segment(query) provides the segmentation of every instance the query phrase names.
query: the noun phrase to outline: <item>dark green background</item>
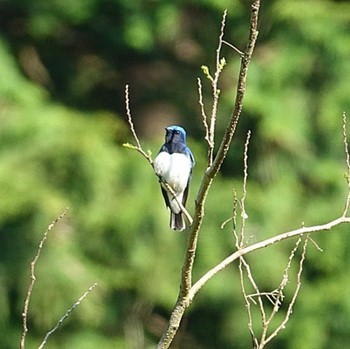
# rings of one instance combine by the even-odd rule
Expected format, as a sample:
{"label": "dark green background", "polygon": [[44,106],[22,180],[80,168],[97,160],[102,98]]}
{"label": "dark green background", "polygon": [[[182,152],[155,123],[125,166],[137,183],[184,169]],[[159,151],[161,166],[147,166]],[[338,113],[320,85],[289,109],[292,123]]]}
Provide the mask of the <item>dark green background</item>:
{"label": "dark green background", "polygon": [[[70,212],[52,231],[37,266],[37,280],[29,310],[28,348],[36,348],[46,333],[93,282],[100,284],[50,339],[45,348],[153,348],[163,330],[177,295],[187,233],[174,233],[168,229],[168,217],[155,176],[147,163],[136,153],[122,147],[123,142],[134,142],[126,124],[124,98],[125,83],[130,85],[130,103],[137,131],[145,147],[156,154],[163,141],[164,126],[181,123],[188,131],[189,143],[196,160],[188,207],[193,213],[193,203],[205,166],[206,146],[198,101],[197,76],[202,77],[208,115],[211,107],[210,84],[199,68],[206,64],[213,73],[220,23],[224,9],[228,9],[225,39],[243,50],[247,41],[251,1],[93,0],[0,0],[0,348],[18,348],[21,332],[21,314],[29,277],[29,265],[35,254],[38,243],[48,224],[68,206]],[[325,223],[341,214],[346,196],[345,165],[342,138],[342,111],[350,112],[350,5],[348,1],[320,1],[264,0],[261,7],[258,43],[250,66],[244,110],[228,157],[209,194],[195,267],[196,278],[230,254],[234,247],[230,224],[220,230],[220,224],[232,215],[233,188],[241,194],[243,143],[248,129],[252,130],[247,205],[248,219],[246,232],[254,242],[300,226]],[[274,348],[347,348],[350,338],[350,245],[347,225],[314,237],[325,252],[320,252],[311,244],[308,251],[301,292],[288,326],[269,347]],[[173,348],[250,348],[250,341],[236,263],[217,276],[201,290],[184,319]],[[247,257],[263,292],[278,287],[294,241],[282,243]],[[222,52],[228,63],[220,81],[221,96],[216,135],[220,139],[232,109],[240,59],[233,50],[224,45]]]}

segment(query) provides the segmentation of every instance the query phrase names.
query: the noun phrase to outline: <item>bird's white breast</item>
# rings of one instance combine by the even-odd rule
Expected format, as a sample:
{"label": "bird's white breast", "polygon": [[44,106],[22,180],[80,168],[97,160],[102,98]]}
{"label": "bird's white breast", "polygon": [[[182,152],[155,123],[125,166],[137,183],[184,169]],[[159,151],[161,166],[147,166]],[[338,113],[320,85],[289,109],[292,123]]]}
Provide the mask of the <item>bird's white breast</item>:
{"label": "bird's white breast", "polygon": [[157,175],[163,178],[175,191],[179,193],[185,190],[187,185],[191,170],[191,161],[186,155],[177,153],[170,154],[166,152],[160,152],[154,161],[154,169]]}

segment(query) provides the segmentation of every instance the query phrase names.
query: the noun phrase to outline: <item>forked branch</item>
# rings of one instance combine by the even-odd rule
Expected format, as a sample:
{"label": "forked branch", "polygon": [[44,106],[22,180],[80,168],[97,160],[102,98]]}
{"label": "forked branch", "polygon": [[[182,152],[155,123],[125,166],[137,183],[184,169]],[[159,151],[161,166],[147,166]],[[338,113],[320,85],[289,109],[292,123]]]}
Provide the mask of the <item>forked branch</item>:
{"label": "forked branch", "polygon": [[[25,345],[26,337],[28,330],[28,320],[29,304],[31,299],[32,293],[36,280],[35,271],[36,265],[38,261],[41,254],[42,249],[48,237],[49,232],[53,229],[56,224],[67,214],[68,207],[64,212],[49,225],[42,238],[39,244],[36,255],[30,265],[30,282],[28,287],[26,296],[24,304],[24,308],[22,314],[23,326],[23,330],[20,343],[20,349],[25,349]],[[91,291],[98,285],[95,282],[72,306],[72,307],[68,309],[64,315],[58,322],[54,328],[47,332],[43,340],[38,349],[42,349],[45,345],[50,335],[52,335],[63,323],[76,308],[80,304],[82,300],[86,298]]]}
{"label": "forked branch", "polygon": [[23,329],[20,344],[20,349],[25,349],[25,343],[26,337],[28,330],[28,315],[29,305],[31,298],[32,293],[36,280],[35,272],[36,264],[40,256],[43,247],[47,239],[49,233],[58,222],[67,214],[68,208],[57,218],[49,225],[42,238],[39,244],[37,252],[33,260],[30,265],[30,282],[27,291],[26,297],[24,303],[24,308],[22,314],[22,319]]}
{"label": "forked branch", "polygon": [[262,241],[245,247],[233,253],[217,265],[202,276],[192,287],[190,291],[190,295],[189,299],[192,300],[198,291],[213,277],[218,273],[224,269],[229,265],[239,258],[255,251],[265,248],[269,246],[277,243],[284,240],[301,235],[310,234],[324,231],[328,231],[339,225],[346,223],[350,223],[350,217],[340,217],[325,224],[308,227],[304,226],[301,228],[283,233]]}
{"label": "forked branch", "polygon": [[[255,0],[251,8],[251,16],[249,37],[247,47],[241,60],[241,64],[235,101],[235,106],[229,119],[225,134],[222,140],[218,151],[213,161],[210,158],[210,150],[208,154],[208,167],[204,174],[196,199],[196,206],[187,246],[185,260],[182,270],[180,292],[174,309],[172,313],[166,330],[157,346],[158,349],[164,349],[169,348],[178,329],[183,315],[185,311],[191,303],[196,292],[193,292],[193,288],[196,284],[192,286],[192,273],[197,247],[198,236],[204,216],[204,209],[207,196],[213,180],[219,171],[229,149],[242,110],[249,64],[251,60],[258,34],[257,28],[258,22],[258,16],[260,5],[260,0]],[[217,57],[220,57],[221,41],[217,53]],[[208,123],[209,129],[207,133],[210,140],[210,123]],[[222,40],[223,34],[223,26],[221,30],[220,40]],[[222,23],[225,24],[225,14]],[[220,65],[218,69],[223,69]]]}

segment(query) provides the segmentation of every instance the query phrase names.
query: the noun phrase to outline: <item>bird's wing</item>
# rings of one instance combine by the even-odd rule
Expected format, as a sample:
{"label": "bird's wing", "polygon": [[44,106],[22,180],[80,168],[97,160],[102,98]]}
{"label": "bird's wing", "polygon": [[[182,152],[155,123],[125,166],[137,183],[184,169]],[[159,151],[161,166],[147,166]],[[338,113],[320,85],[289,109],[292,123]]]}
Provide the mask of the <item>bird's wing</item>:
{"label": "bird's wing", "polygon": [[170,210],[171,209],[170,204],[170,203],[167,190],[161,185],[161,187],[162,193],[166,204],[166,208],[167,206]]}
{"label": "bird's wing", "polygon": [[189,191],[189,187],[191,178],[191,176],[190,174],[187,185],[184,191],[182,202],[182,205],[185,206],[186,204]]}
{"label": "bird's wing", "polygon": [[195,165],[195,160],[193,155],[191,151],[187,146],[186,149],[186,153],[189,157],[191,161],[192,167],[192,169]]}
{"label": "bird's wing", "polygon": [[182,203],[184,207],[187,201],[189,190],[190,183],[192,174],[192,170],[195,165],[195,160],[193,155],[190,149],[186,146],[186,153],[189,157],[191,161],[191,168],[187,184],[186,189],[185,187]]}

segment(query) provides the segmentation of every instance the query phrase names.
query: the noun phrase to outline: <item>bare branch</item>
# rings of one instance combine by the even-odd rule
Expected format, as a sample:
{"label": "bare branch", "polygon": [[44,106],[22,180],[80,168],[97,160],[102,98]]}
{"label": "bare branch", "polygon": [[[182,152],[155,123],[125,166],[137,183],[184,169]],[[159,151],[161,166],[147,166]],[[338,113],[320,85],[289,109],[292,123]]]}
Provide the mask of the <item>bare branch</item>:
{"label": "bare branch", "polygon": [[30,265],[30,282],[28,287],[26,296],[24,304],[24,308],[22,314],[22,318],[23,330],[20,343],[20,349],[25,349],[25,344],[26,337],[28,330],[27,324],[28,318],[28,311],[32,293],[36,281],[35,270],[36,264],[40,256],[42,249],[47,238],[49,233],[53,228],[68,212],[68,208],[66,208],[65,211],[50,224],[44,234],[39,244],[37,252],[33,260]]}
{"label": "bare branch", "polygon": [[[309,239],[308,235],[305,240],[303,245],[303,249],[301,257],[299,264],[299,270],[297,276],[297,284],[292,298],[288,306],[288,308],[285,316],[283,321],[268,338],[264,341],[264,345],[271,341],[282,329],[284,329],[292,313],[294,304],[295,304],[301,285],[301,277],[303,269],[303,264],[305,260],[307,247]],[[289,262],[290,263],[294,255],[291,254]],[[293,254],[296,252],[292,252]],[[290,264],[289,267],[290,269]]]}
{"label": "bare branch", "polygon": [[300,243],[302,239],[302,235],[301,237],[300,235],[296,242],[295,246],[292,250],[289,257],[287,265],[284,271],[281,283],[278,288],[277,291],[278,291],[272,314],[270,315],[271,320],[269,318],[269,322],[273,319],[272,318],[279,309],[280,306],[283,300],[284,296],[283,292],[286,286],[289,281],[289,274],[292,263],[293,260],[298,249]]}
{"label": "bare branch", "polygon": [[241,57],[245,56],[243,55],[245,54],[236,47],[230,43],[224,40],[222,40],[222,43],[226,44],[228,46],[238,53],[240,56]]}
{"label": "bare branch", "polygon": [[319,252],[323,252],[323,249],[318,245],[316,241],[309,236],[310,237],[308,237],[311,242],[312,242],[315,247]]}
{"label": "bare branch", "polygon": [[[289,273],[291,266],[293,260],[296,252],[302,239],[300,235],[294,247],[289,256],[288,262],[283,274],[282,280],[279,286],[273,293],[275,296],[273,302],[273,308],[271,313],[267,321],[263,325],[263,330],[261,338],[260,347],[263,348],[266,343],[272,339],[266,339],[270,324],[278,311],[279,310],[284,298],[284,294],[283,292],[289,280]],[[289,318],[288,311],[285,316]],[[283,327],[277,327],[281,329]],[[276,336],[278,332],[277,330]]]}
{"label": "bare branch", "polygon": [[258,17],[260,5],[260,0],[255,0],[251,8],[251,23],[248,44],[243,56],[241,59],[241,64],[234,108],[220,146],[208,175],[209,176],[214,176],[218,173],[230,147],[232,139],[236,129],[241,113],[243,106],[243,101],[245,94],[249,63],[250,63],[255,46],[258,34]]}
{"label": "bare branch", "polygon": [[141,145],[135,130],[134,127],[132,119],[130,107],[129,92],[129,85],[126,85],[125,89],[125,93],[126,111],[129,125],[134,138],[137,144],[137,148],[141,148]]}
{"label": "bare branch", "polygon": [[135,146],[128,143],[124,143],[123,146],[129,149],[138,151],[140,153],[145,157],[152,167],[153,167],[153,162],[150,151],[144,151],[139,140],[135,130],[133,122],[130,108],[129,91],[129,85],[126,85],[125,90],[125,95],[126,111],[129,125],[133,136],[135,140],[137,145]]}
{"label": "bare branch", "polygon": [[248,168],[248,150],[251,133],[250,129],[247,134],[247,136],[244,149],[244,161],[243,188],[243,194],[242,198],[240,202],[241,210],[241,216],[242,220],[241,229],[240,235],[239,248],[242,248],[244,244],[244,239],[245,239],[244,235],[245,229],[245,223],[248,216],[246,212],[245,206],[245,202],[247,194],[247,190]]}
{"label": "bare branch", "polygon": [[198,85],[199,103],[201,108],[201,112],[203,124],[205,129],[205,139],[210,147],[211,147],[215,146],[211,144],[210,141],[209,132],[209,128],[207,120],[208,118],[206,114],[203,99],[202,86],[201,79],[199,78],[197,78]]}
{"label": "bare branch", "polygon": [[345,217],[341,216],[341,217],[322,225],[318,225],[309,227],[303,227],[298,229],[283,233],[278,235],[254,244],[245,247],[233,253],[220,263],[210,270],[199,279],[192,287],[190,291],[189,299],[191,301],[198,291],[214,276],[219,272],[224,269],[233,262],[239,258],[254,251],[258,250],[287,239],[297,236],[305,234],[314,233],[324,231],[328,231],[335,227],[345,223],[350,223],[350,217]]}
{"label": "bare branch", "polygon": [[347,113],[343,112],[343,119],[342,117],[343,125],[343,137],[344,149],[346,157],[347,172],[345,175],[348,187],[348,193],[343,213],[343,217],[345,217],[346,216],[349,209],[350,201],[350,160],[347,137],[347,121],[346,114]]}
{"label": "bare branch", "polygon": [[[255,300],[251,296],[247,294],[244,278],[244,269],[250,282],[256,293],[259,308],[263,324],[267,323],[266,322],[266,315],[264,305],[262,299],[261,294],[252,274],[250,267],[248,263],[244,258],[245,257],[240,257],[239,269],[240,275],[240,280],[242,293],[245,301],[248,318],[248,328],[250,332],[254,348],[258,346],[258,341],[254,331],[253,324],[253,320],[250,301],[251,299],[256,304]],[[245,224],[247,217],[245,206],[245,201],[247,194],[248,165],[248,150],[251,133],[252,132],[248,131],[244,149],[243,178],[243,195],[240,201],[241,215],[241,220],[240,235],[238,236],[234,229],[234,233],[236,240],[236,246],[238,250],[242,249],[244,245],[245,235]],[[235,222],[236,218],[234,215],[233,219]]]}
{"label": "bare branch", "polygon": [[258,287],[254,279],[249,265],[243,257],[241,257],[239,266],[240,276],[241,288],[243,296],[245,301],[248,317],[248,326],[254,346],[257,347],[258,343],[257,335],[256,337],[253,326],[253,320],[250,301],[251,299],[256,304],[252,297],[254,295],[248,295],[246,291],[244,280],[244,276],[243,265],[244,267],[248,278],[251,284],[255,290],[255,296],[257,296],[259,309],[261,314],[262,322],[264,325],[266,322],[266,315],[264,305],[262,299],[263,293],[260,292]]}
{"label": "bare branch", "polygon": [[224,34],[225,23],[227,14],[227,10],[225,10],[223,16],[221,24],[221,28],[219,38],[219,42],[218,47],[216,51],[216,70],[214,76],[212,80],[213,98],[213,102],[212,111],[210,119],[209,132],[209,141],[208,162],[208,166],[212,166],[213,159],[215,140],[215,126],[217,117],[217,113],[219,98],[220,91],[218,87],[218,83],[220,75],[226,63],[225,59],[220,57],[221,55],[222,42]]}
{"label": "bare branch", "polygon": [[48,339],[50,335],[54,333],[55,331],[59,329],[59,328],[68,317],[77,307],[88,295],[97,285],[97,283],[94,283],[77,301],[73,304],[71,308],[69,308],[62,318],[61,318],[55,326],[54,328],[53,328],[48,332],[46,334],[43,341],[42,342],[38,348],[38,349],[42,349],[47,342]]}
{"label": "bare branch", "polygon": [[[293,296],[288,306],[288,308],[282,321],[269,336],[268,334],[269,328],[273,319],[279,310],[284,300],[284,290],[289,280],[289,275],[292,263],[296,253],[302,240],[302,236],[299,236],[294,247],[289,256],[287,265],[284,271],[281,282],[278,288],[270,292],[260,292],[251,272],[249,264],[245,261],[244,257],[240,257],[240,275],[242,290],[246,305],[248,316],[248,327],[254,344],[254,348],[262,349],[269,342],[283,329],[284,329],[289,319],[299,291],[301,286],[301,276],[306,253],[307,244],[309,240],[309,236],[305,239],[301,257],[299,264],[299,270],[297,276],[297,285],[294,291]],[[260,339],[257,338],[253,328],[253,320],[250,302],[256,305],[255,297],[258,301],[258,305],[261,315],[262,330]],[[247,275],[247,276],[255,291],[255,294],[247,294],[244,283],[244,277],[242,265],[244,265]],[[263,295],[273,306],[272,310],[268,318],[266,316],[265,306],[262,300]]]}

